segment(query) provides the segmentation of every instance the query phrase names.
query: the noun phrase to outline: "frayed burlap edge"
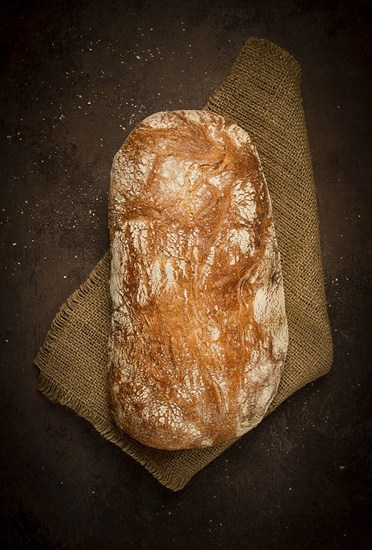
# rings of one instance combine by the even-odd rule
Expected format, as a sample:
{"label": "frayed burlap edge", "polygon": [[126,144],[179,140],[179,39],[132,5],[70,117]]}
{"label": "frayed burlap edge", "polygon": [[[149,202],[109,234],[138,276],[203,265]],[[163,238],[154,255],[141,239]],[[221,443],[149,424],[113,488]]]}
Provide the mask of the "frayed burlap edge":
{"label": "frayed burlap edge", "polygon": [[[79,401],[76,397],[68,396],[67,392],[41,372],[39,372],[38,390],[44,394],[48,399],[61,405],[66,406],[79,416],[91,423],[94,427],[105,439],[119,447],[123,451],[129,455],[142,465],[162,484],[175,492],[183,489],[190,480],[192,476],[186,476],[175,481],[171,471],[167,474],[160,474],[156,466],[151,462],[143,458],[140,452],[129,443],[124,442],[122,438],[115,433],[103,418],[93,414],[91,410]],[[214,456],[206,465],[214,460]]]}
{"label": "frayed burlap edge", "polygon": [[175,482],[171,472],[160,475],[156,467],[142,456],[138,450],[128,441],[124,441],[123,437],[117,433],[106,419],[96,414],[69,391],[68,387],[61,387],[61,382],[57,383],[42,370],[48,366],[53,350],[53,344],[60,336],[75,305],[82,302],[87,293],[91,291],[93,287],[103,279],[103,273],[110,262],[110,255],[109,250],[96,265],[86,280],[67,300],[61,307],[53,321],[43,344],[39,349],[34,361],[35,365],[39,368],[38,384],[37,389],[51,401],[67,407],[84,419],[89,421],[102,436],[128,454],[142,465],[161,483],[173,491],[181,490],[191,480],[189,475]]}

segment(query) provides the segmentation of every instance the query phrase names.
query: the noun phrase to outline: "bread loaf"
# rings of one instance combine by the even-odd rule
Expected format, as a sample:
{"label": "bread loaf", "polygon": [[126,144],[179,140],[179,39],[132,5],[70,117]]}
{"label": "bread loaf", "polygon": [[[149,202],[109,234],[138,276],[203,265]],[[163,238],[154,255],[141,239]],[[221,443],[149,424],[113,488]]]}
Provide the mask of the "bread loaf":
{"label": "bread loaf", "polygon": [[288,339],[282,275],[269,194],[256,150],[247,133],[230,120],[206,111],[183,110],[157,113],[145,119],[130,134],[113,160],[109,198],[109,222],[112,259],[110,284],[113,308],[109,346],[109,389],[112,412],[119,427],[132,437],[149,446],[170,450],[210,446],[231,440],[256,426],[263,417],[277,390],[287,349]]}

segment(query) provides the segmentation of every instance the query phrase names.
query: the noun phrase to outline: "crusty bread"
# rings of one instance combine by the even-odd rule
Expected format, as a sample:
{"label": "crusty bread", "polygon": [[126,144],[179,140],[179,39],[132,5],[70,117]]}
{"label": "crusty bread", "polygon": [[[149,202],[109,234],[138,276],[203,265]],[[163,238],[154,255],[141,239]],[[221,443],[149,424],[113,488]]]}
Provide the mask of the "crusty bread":
{"label": "crusty bread", "polygon": [[168,450],[209,446],[228,441],[248,431],[260,422],[277,390],[288,342],[282,275],[272,216],[271,202],[256,150],[246,132],[230,120],[208,111],[184,111],[158,112],[146,119],[133,130],[115,157],[112,168],[109,202],[109,221],[112,257],[111,292],[113,307],[109,352],[109,388],[113,415],[119,427],[134,438],[149,446]]}

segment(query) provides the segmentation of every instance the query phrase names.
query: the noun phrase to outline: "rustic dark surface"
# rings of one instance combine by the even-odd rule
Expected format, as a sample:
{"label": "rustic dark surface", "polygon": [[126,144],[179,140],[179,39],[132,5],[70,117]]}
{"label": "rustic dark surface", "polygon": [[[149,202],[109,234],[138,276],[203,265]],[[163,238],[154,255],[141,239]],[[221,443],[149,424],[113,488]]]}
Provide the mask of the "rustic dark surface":
{"label": "rustic dark surface", "polygon": [[[74,2],[2,1],[1,32],[2,57],[1,208],[2,331],[1,336],[1,513],[0,548],[215,549],[366,549],[372,546],[371,519],[371,320],[371,151],[372,43],[371,6],[370,2],[292,1],[171,2],[136,2],[80,0]],[[194,478],[182,493],[173,493],[161,486],[148,472],[114,446],[101,438],[88,424],[67,409],[52,403],[36,391],[37,371],[32,362],[60,305],[81,282],[108,247],[106,208],[110,166],[114,154],[134,124],[157,110],[201,107],[222,80],[247,37],[254,35],[272,40],[291,52],[302,65],[303,97],[317,186],[326,289],[335,350],[333,372],[298,392],[255,429]]]}

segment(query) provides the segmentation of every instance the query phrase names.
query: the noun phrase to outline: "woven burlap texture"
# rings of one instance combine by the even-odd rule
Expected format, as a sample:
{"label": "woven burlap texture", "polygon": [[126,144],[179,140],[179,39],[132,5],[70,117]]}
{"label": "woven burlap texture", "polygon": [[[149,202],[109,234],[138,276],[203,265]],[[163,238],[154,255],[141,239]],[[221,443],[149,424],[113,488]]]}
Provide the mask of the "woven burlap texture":
{"label": "woven burlap texture", "polygon": [[[284,400],[301,387],[328,372],[332,362],[332,344],[325,300],[319,238],[317,204],[300,88],[300,67],[293,57],[273,43],[261,39],[249,38],[221,87],[211,96],[206,109],[230,117],[250,134],[257,146],[272,198],[274,218],[282,262],[290,340],[287,359],[278,392],[268,412],[272,411]],[[120,432],[110,417],[107,401],[106,385],[107,363],[107,342],[110,324],[110,306],[109,283],[110,261],[108,252],[96,266],[85,283],[63,305],[53,322],[46,339],[34,362],[40,368],[39,389],[50,399],[68,406],[91,423],[103,437],[114,443],[142,464],[163,484],[173,490],[181,490],[195,473],[203,468],[233,443],[198,450],[162,451],[146,447]]]}

